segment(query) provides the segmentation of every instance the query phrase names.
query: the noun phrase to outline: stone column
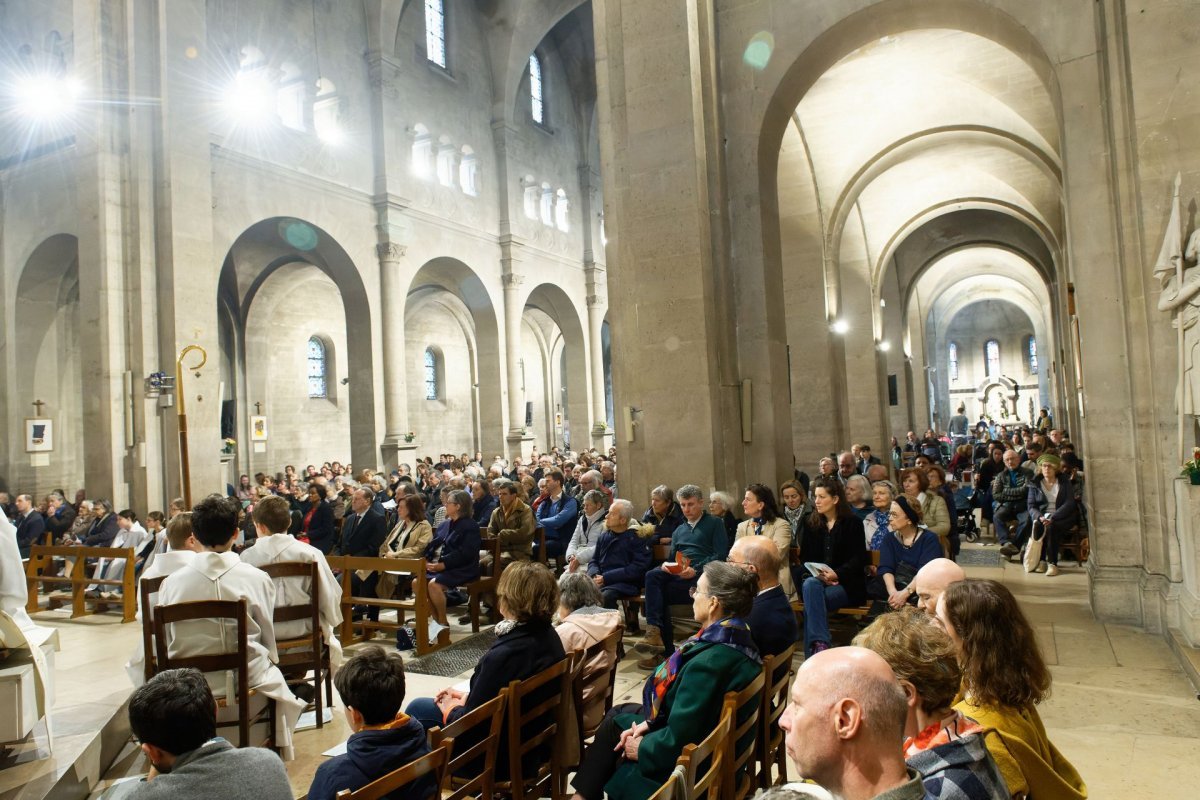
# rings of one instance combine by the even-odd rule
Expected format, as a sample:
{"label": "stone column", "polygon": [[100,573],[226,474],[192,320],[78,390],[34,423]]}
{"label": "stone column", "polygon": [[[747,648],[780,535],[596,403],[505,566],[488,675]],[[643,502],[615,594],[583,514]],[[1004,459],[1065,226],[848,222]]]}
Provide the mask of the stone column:
{"label": "stone column", "polygon": [[588,322],[588,336],[591,372],[590,379],[592,386],[592,414],[591,443],[600,453],[606,453],[613,440],[612,432],[608,429],[606,420],[605,389],[603,358],[602,328],[606,304],[603,297],[597,294],[589,294],[586,299]]}
{"label": "stone column", "polygon": [[528,434],[525,427],[525,411],[520,364],[521,328],[523,305],[520,295],[520,287],[524,279],[522,275],[506,271],[502,276],[504,295],[505,357],[506,364],[508,411],[510,427],[507,435],[508,457],[526,459],[530,454],[534,437]]}
{"label": "stone column", "polygon": [[385,426],[385,436],[381,447],[384,467],[388,472],[404,460],[410,463],[416,447],[415,440],[410,439],[407,385],[407,354],[405,328],[406,281],[401,273],[406,246],[385,240],[376,247],[380,268],[381,281]]}
{"label": "stone column", "polygon": [[689,0],[609,0],[594,5],[602,170],[607,180],[605,200],[609,232],[609,310],[613,341],[616,412],[622,495],[642,499],[657,482],[733,488],[741,482],[744,467],[734,318],[722,233],[726,205],[722,199],[721,123],[713,57],[712,2]]}

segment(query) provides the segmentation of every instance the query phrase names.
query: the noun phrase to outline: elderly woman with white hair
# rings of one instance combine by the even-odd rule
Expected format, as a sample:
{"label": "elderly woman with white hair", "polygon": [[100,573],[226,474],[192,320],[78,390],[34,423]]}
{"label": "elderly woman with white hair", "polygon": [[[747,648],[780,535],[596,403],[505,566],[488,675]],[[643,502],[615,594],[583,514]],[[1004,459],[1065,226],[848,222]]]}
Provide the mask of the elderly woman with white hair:
{"label": "elderly woman with white hair", "polygon": [[565,552],[569,571],[574,572],[581,567],[586,571],[587,564],[591,561],[598,541],[603,531],[603,522],[607,497],[599,489],[591,489],[582,496],[582,510],[573,535]]}
{"label": "elderly woman with white hair", "polygon": [[[563,573],[559,580],[560,595],[558,613],[559,623],[556,629],[566,652],[586,650],[624,627],[620,612],[602,607],[601,591],[588,576],[580,572]],[[614,642],[582,666],[582,676],[587,687],[582,698],[581,716],[585,730],[594,730],[604,716],[608,684],[607,678],[591,683],[592,676],[608,674],[616,661],[618,641]]]}
{"label": "elderly woman with white hair", "polygon": [[710,514],[723,522],[729,542],[732,542],[736,536],[739,521],[733,512],[734,502],[730,494],[726,492],[717,490],[710,493],[708,499],[708,509]]}
{"label": "elderly woman with white hair", "polygon": [[872,498],[872,489],[870,481],[863,475],[855,474],[845,480],[845,490],[846,498],[853,512],[860,520],[864,520],[873,511]]}

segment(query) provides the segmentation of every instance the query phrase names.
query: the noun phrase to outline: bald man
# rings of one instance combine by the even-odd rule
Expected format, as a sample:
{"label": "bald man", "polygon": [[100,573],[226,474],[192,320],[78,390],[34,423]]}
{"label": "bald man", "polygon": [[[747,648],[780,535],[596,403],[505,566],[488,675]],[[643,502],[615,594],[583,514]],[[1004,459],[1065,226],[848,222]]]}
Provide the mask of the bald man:
{"label": "bald man", "polygon": [[906,697],[887,661],[873,651],[857,647],[843,647],[821,651],[803,662],[792,685],[790,701],[778,723],[785,734],[785,746],[801,777],[812,780],[842,800],[868,800],[885,797],[889,800],[922,800],[927,797],[920,774],[907,768],[901,747],[907,716]]}
{"label": "bald man", "polygon": [[759,590],[747,621],[752,636],[762,656],[780,654],[795,643],[799,636],[799,629],[795,614],[779,580],[779,572],[782,565],[782,556],[774,541],[764,536],[745,536],[734,543],[727,558],[728,562],[758,575]]}
{"label": "bald man", "polygon": [[868,480],[873,484],[879,481],[888,479],[889,475],[888,468],[881,464],[872,464],[867,470],[865,474]]}
{"label": "bald man", "polygon": [[965,571],[956,563],[946,558],[938,558],[929,562],[918,571],[912,582],[918,597],[918,608],[930,616],[935,616],[938,600],[949,585],[966,579]]}

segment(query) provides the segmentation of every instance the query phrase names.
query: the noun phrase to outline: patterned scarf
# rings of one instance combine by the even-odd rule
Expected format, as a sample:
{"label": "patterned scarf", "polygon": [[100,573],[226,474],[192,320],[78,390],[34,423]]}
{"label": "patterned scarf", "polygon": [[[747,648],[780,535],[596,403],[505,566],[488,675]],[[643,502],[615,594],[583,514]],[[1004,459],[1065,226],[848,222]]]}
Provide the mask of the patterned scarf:
{"label": "patterned scarf", "polygon": [[765,522],[764,518],[760,517],[755,517],[751,520],[754,527],[753,535],[761,535]]}
{"label": "patterned scarf", "polygon": [[876,509],[872,512],[876,527],[871,539],[869,549],[873,551],[880,550],[884,539],[889,532],[889,514],[885,511]]}
{"label": "patterned scarf", "polygon": [[726,617],[703,628],[694,636],[682,643],[668,659],[659,665],[643,689],[643,711],[646,719],[653,724],[660,712],[664,697],[683,665],[686,654],[702,642],[722,644],[731,647],[761,665],[761,658],[750,634],[749,626],[739,617]]}

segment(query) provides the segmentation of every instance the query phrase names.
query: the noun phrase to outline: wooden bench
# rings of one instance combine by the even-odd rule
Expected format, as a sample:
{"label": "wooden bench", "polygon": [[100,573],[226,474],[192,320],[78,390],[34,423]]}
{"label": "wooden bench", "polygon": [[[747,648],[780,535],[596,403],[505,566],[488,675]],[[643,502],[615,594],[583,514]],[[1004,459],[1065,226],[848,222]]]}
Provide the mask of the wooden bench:
{"label": "wooden bench", "polygon": [[[372,640],[375,630],[395,631],[404,626],[406,612],[411,612],[415,621],[416,643],[416,655],[421,656],[450,645],[449,630],[443,631],[435,644],[430,645],[428,635],[432,609],[429,599],[425,559],[402,559],[331,556],[326,559],[331,569],[340,572],[343,621],[339,638],[343,646]],[[376,596],[353,596],[351,579],[354,572],[359,570],[382,572],[389,571],[407,573],[412,576],[412,597],[404,600],[382,599]],[[353,620],[353,607],[357,606],[375,606],[381,609],[391,609],[397,612],[397,622]],[[355,626],[361,629],[361,634],[355,634]]]}
{"label": "wooden bench", "polygon": [[[44,587],[62,585],[69,592],[73,618],[106,611],[115,601],[86,597],[85,592],[89,585],[121,587],[122,597],[119,603],[122,610],[122,622],[134,621],[137,613],[136,552],[133,548],[31,545],[30,557],[26,565],[26,576],[28,592],[27,612],[34,613],[40,611],[38,593],[39,583]],[[87,574],[87,559],[126,559],[126,567],[120,579],[89,578]],[[66,574],[60,576],[45,574],[52,568],[55,557],[68,561]],[[63,599],[47,591],[48,607],[53,610],[65,604]],[[92,610],[88,611],[88,602],[93,604]]]}
{"label": "wooden bench", "polygon": [[[468,606],[468,614],[471,620],[471,627],[473,632],[478,633],[480,629],[481,606],[481,599],[486,594],[494,594],[504,566],[501,562],[500,543],[498,537],[484,536],[481,541],[481,549],[489,554],[491,558],[491,564],[486,573],[482,570],[479,578],[463,587],[467,592],[469,597]],[[493,608],[491,612],[491,622],[498,622],[497,609]]]}

